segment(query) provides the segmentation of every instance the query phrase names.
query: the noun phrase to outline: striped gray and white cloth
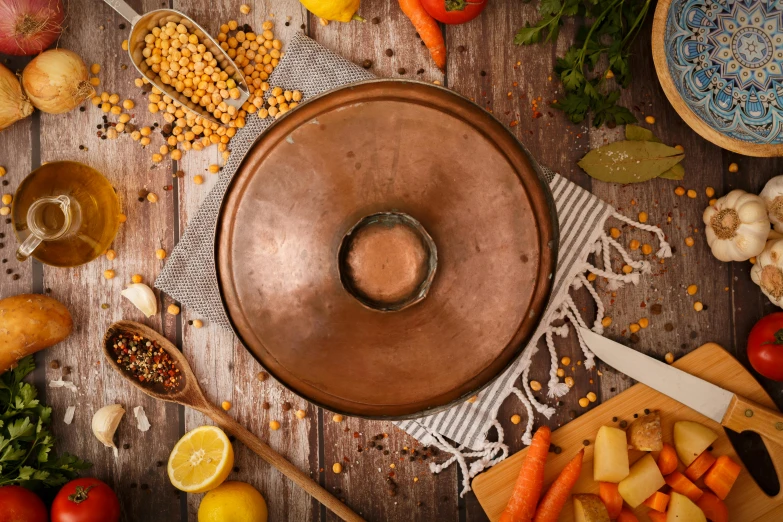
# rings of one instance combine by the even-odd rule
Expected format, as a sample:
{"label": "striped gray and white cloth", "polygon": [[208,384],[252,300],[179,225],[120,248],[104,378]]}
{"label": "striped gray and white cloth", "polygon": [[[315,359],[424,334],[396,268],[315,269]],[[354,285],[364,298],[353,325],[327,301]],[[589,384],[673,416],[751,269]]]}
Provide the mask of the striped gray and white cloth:
{"label": "striped gray and white cloth", "polygon": [[[554,398],[566,394],[569,388],[556,377],[557,359],[554,337],[568,334],[567,326],[551,326],[564,320],[587,326],[570,296],[571,289],[585,285],[596,300],[598,313],[591,328],[600,333],[604,307],[585,275],[588,271],[606,278],[612,289],[628,282],[637,283],[640,274],[650,270],[647,261],[634,261],[604,230],[606,219],[612,217],[657,234],[661,242],[660,257],[671,255],[661,231],[655,227],[636,223],[616,213],[612,207],[582,188],[547,169],[542,168],[554,197],[559,222],[560,248],[552,295],[544,317],[532,340],[515,362],[492,383],[471,400],[429,416],[395,423],[424,444],[433,444],[453,455],[447,462],[430,465],[435,473],[456,461],[463,469],[464,492],[469,490],[469,481],[475,474],[501,460],[508,454],[502,430],[496,419],[498,408],[509,395],[514,394],[524,405],[528,413],[527,428],[523,440],[529,444],[535,411],[548,417],[554,413],[553,408],[536,400],[527,384],[526,374],[540,341],[547,346],[552,364],[547,396]],[[230,327],[219,293],[214,258],[215,233],[218,215],[226,189],[245,155],[257,138],[272,122],[251,117],[231,141],[232,153],[219,179],[192,220],[155,283],[156,287],[220,325]],[[300,33],[288,45],[285,55],[269,80],[269,84],[302,91],[304,99],[346,84],[374,77],[367,71],[340,57]],[[616,250],[634,270],[631,274],[615,274],[611,268],[611,249]],[[593,366],[592,355],[582,342],[586,369]],[[489,443],[486,436],[493,426],[498,432],[498,441]],[[599,266],[587,262],[591,253],[604,262]]]}

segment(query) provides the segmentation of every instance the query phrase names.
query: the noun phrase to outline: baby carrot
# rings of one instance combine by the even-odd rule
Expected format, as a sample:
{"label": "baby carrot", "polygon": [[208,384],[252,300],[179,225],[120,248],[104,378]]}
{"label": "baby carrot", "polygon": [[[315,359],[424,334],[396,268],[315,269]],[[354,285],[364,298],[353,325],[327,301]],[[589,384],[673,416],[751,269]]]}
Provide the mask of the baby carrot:
{"label": "baby carrot", "polygon": [[613,520],[619,517],[621,511],[623,506],[623,499],[618,490],[618,484],[606,482],[599,482],[599,496],[606,506],[609,516],[609,518]]}
{"label": "baby carrot", "polygon": [[420,0],[398,0],[403,13],[410,19],[414,27],[430,52],[432,59],[442,72],[446,64],[446,47],[442,32],[435,19],[431,17],[423,7]]}
{"label": "baby carrot", "polygon": [[506,508],[500,518],[500,522],[532,522],[544,482],[544,469],[550,444],[551,432],[547,426],[542,426],[536,432],[523,462],[513,491]]}
{"label": "baby carrot", "polygon": [[663,448],[660,453],[658,459],[658,466],[661,472],[664,476],[676,471],[678,464],[678,457],[675,448],[668,444],[664,443]]}
{"label": "baby carrot", "polygon": [[584,453],[583,448],[563,469],[544,496],[539,505],[534,518],[534,522],[557,522],[560,514],[565,504],[569,500],[569,495],[573,487],[579,478],[581,472]]}

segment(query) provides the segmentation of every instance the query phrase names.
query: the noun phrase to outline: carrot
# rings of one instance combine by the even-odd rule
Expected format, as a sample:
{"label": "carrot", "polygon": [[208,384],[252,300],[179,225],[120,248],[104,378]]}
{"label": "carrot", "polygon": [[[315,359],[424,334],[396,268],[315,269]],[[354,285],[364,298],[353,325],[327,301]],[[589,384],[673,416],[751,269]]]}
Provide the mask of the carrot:
{"label": "carrot", "polygon": [[675,491],[687,497],[693,502],[697,502],[704,492],[699,488],[679,471],[675,471],[665,477],[666,483]]}
{"label": "carrot", "polygon": [[619,516],[623,506],[623,499],[618,490],[618,484],[606,482],[599,482],[599,495],[607,509],[610,519],[615,519]]}
{"label": "carrot", "polygon": [[569,498],[569,494],[580,476],[584,454],[583,448],[563,469],[547,491],[540,503],[536,511],[533,522],[557,522],[560,514]]}
{"label": "carrot", "polygon": [[664,443],[663,448],[660,453],[657,461],[659,469],[664,476],[676,471],[678,466],[678,457],[675,448],[668,444]]}
{"label": "carrot", "polygon": [[441,71],[445,70],[446,60],[446,46],[442,32],[435,19],[429,15],[422,5],[420,0],[398,0],[403,13],[408,17],[424,43],[430,52],[432,59]]}
{"label": "carrot", "polygon": [[666,494],[659,491],[655,491],[648,499],[644,501],[644,505],[656,511],[661,512],[665,512],[668,505],[669,500],[670,496]]}
{"label": "carrot", "polygon": [[629,508],[623,507],[620,513],[617,518],[617,522],[639,522],[638,518],[635,515]]}
{"label": "carrot", "polygon": [[711,492],[705,492],[696,504],[704,513],[707,519],[713,522],[728,522],[729,518],[728,509],[724,502]]}
{"label": "carrot", "polygon": [[536,432],[523,462],[511,496],[507,505],[500,518],[500,522],[529,522],[533,519],[544,483],[544,470],[551,439],[551,430],[546,426],[542,426]]}
{"label": "carrot", "polygon": [[667,520],[667,515],[668,514],[655,511],[650,511],[646,513],[649,518],[650,518],[651,522],[666,522]]}
{"label": "carrot", "polygon": [[741,471],[741,466],[737,464],[727,456],[720,456],[707,473],[704,480],[706,486],[710,488],[721,500],[724,500],[733,486]]}
{"label": "carrot", "polygon": [[691,480],[695,482],[707,472],[716,461],[716,459],[710,452],[705,450],[702,454],[687,467],[684,474]]}

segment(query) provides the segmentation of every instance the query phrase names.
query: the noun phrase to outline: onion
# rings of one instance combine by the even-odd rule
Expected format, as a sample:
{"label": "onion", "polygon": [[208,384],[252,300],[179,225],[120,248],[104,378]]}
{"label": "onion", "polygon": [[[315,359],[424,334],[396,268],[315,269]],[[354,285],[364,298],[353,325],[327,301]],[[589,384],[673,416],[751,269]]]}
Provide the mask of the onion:
{"label": "onion", "polygon": [[86,99],[94,95],[94,90],[89,82],[89,73],[86,65],[76,53],[63,49],[52,49],[42,53],[32,60],[25,68],[22,75],[22,85],[31,103],[41,111],[52,114],[58,114],[67,112],[73,109]]}
{"label": "onion", "polygon": [[0,63],[0,129],[1,131],[15,122],[28,116],[33,112],[33,107],[23,93],[21,84],[15,74]]}
{"label": "onion", "polygon": [[64,14],[62,0],[0,0],[0,53],[15,55],[31,55],[39,53],[54,43],[61,33]]}

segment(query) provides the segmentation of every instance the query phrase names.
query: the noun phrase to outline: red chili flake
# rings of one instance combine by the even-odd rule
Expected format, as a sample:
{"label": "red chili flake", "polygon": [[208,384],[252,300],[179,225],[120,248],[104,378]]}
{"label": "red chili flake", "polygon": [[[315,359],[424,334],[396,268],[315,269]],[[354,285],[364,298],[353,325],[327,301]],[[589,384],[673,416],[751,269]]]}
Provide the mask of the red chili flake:
{"label": "red chili flake", "polygon": [[360,434],[357,432],[353,432],[353,437],[355,438],[359,438]]}
{"label": "red chili flake", "polygon": [[510,124],[509,123],[510,127],[514,127],[518,125],[518,120],[512,120]]}
{"label": "red chili flake", "polygon": [[534,111],[533,116],[534,119],[542,118],[543,114],[537,111]]}

